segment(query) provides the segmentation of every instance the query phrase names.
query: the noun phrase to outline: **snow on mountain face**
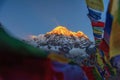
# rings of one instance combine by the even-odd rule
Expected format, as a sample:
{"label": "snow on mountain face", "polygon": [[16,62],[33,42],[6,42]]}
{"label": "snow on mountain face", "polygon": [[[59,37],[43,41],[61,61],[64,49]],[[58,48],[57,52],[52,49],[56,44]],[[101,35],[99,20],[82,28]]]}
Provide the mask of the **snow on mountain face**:
{"label": "snow on mountain face", "polygon": [[[50,51],[54,51],[60,54],[64,54],[64,56],[68,58],[72,58],[75,62],[80,63],[82,63],[82,61],[75,59],[77,58],[81,59],[81,57],[84,62],[84,59],[89,58],[90,58],[90,54],[95,53],[92,48],[93,48],[95,47],[90,48],[92,47],[90,47],[92,43],[91,42],[88,38],[84,33],[80,31],[76,32],[73,32],[69,30],[65,27],[61,26],[59,26],[57,27],[51,31],[46,33],[47,34],[41,34],[37,36],[29,36],[31,37],[27,40],[24,40],[28,43],[36,47],[44,49]],[[93,51],[91,53],[90,49],[91,50]]]}

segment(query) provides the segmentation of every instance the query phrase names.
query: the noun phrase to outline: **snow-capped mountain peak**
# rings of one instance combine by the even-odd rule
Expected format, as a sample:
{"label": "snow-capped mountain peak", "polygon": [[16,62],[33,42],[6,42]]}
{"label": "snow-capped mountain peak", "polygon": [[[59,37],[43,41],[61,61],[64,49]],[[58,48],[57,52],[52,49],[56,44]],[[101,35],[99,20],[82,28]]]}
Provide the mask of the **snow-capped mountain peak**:
{"label": "snow-capped mountain peak", "polygon": [[[53,51],[59,54],[64,54],[65,57],[75,59],[75,60],[77,59],[78,61],[75,62],[80,63],[82,63],[83,60],[89,57],[90,57],[89,54],[90,52],[90,54],[95,52],[96,51],[91,51],[89,50],[94,50],[92,46],[92,48],[90,47],[92,43],[89,39],[84,33],[80,31],[76,32],[72,32],[72,31],[63,26],[57,26],[57,27],[52,30],[53,31],[48,32],[45,34],[41,34],[37,36],[33,35],[29,38],[31,39],[25,40],[25,41],[30,44],[36,47],[40,48],[50,51],[54,52]],[[83,59],[82,61],[79,60]]]}

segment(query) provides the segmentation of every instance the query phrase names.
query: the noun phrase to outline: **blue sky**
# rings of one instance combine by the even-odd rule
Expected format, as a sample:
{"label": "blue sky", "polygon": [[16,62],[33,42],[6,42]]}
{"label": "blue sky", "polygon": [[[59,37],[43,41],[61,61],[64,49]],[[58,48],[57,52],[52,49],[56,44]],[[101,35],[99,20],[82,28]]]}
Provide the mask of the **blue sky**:
{"label": "blue sky", "polygon": [[[90,21],[87,16],[88,11],[86,5],[85,0],[0,0],[4,2],[3,4],[0,4],[1,5],[0,8],[0,23],[1,21],[4,26],[5,24],[5,28],[9,30],[9,32],[16,37],[20,38],[24,38],[29,35],[35,35],[44,34],[49,31],[50,31],[54,28],[59,25],[65,26],[69,29],[73,31],[79,31],[79,30],[85,33],[92,41],[94,40],[92,30],[92,28],[90,24]],[[108,5],[106,4],[108,0],[103,1],[106,2],[103,4]],[[105,15],[103,13],[103,21]]]}

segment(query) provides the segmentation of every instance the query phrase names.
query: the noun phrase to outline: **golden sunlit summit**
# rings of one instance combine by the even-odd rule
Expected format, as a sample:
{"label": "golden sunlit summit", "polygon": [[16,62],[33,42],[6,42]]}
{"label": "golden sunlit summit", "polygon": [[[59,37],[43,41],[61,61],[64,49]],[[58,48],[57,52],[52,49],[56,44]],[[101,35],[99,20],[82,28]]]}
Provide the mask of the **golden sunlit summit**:
{"label": "golden sunlit summit", "polygon": [[72,32],[72,31],[63,26],[57,26],[57,27],[52,30],[52,31],[46,33],[49,34],[55,34],[67,36],[73,36],[77,37],[86,36],[84,37],[88,38],[84,33],[80,31],[76,32]]}

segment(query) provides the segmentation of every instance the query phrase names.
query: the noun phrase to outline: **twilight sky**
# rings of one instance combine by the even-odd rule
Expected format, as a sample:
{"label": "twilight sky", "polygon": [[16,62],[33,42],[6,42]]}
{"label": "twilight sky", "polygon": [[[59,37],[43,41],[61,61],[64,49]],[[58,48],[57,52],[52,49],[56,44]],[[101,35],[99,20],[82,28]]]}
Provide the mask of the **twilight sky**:
{"label": "twilight sky", "polygon": [[[90,24],[90,21],[87,16],[88,11],[86,5],[85,0],[0,0],[0,21],[5,27],[5,28],[9,30],[9,32],[16,37],[20,38],[24,38],[29,35],[35,35],[44,34],[49,31],[50,31],[54,28],[59,25],[65,26],[69,29],[76,32],[76,31],[80,31],[79,30],[85,33],[92,41],[94,40],[92,30],[92,28]],[[104,0],[105,10],[106,8],[108,1],[109,0]],[[101,20],[105,20],[105,14],[103,14],[103,19]]]}

